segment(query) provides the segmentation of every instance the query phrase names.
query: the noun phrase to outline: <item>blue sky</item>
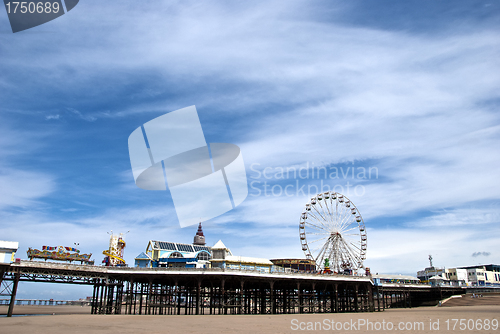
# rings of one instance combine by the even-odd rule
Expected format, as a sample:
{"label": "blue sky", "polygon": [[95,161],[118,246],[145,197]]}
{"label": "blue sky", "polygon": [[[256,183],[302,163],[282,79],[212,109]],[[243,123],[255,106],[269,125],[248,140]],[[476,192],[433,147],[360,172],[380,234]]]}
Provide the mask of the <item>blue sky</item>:
{"label": "blue sky", "polygon": [[[286,1],[280,2],[202,1],[83,1],[57,20],[13,35],[5,11],[0,13],[0,239],[21,242],[17,257],[26,258],[26,248],[80,243],[80,250],[93,253],[98,263],[108,242],[108,231],[127,233],[126,259],[130,264],[152,239],[191,243],[197,227],[180,228],[169,193],[145,191],[135,186],[129,162],[127,138],[140,125],[167,112],[196,104],[207,142],[227,142],[240,146],[249,179],[258,189],[266,181],[271,185],[339,186],[358,185],[365,191],[348,195],[364,217],[368,235],[367,265],[375,272],[412,274],[428,265],[427,256],[432,253],[435,265],[448,267],[499,262],[500,211],[499,154],[500,117],[498,112],[500,92],[500,7],[494,1]],[[234,210],[203,224],[209,246],[221,239],[237,255],[267,257],[303,257],[298,236],[298,218],[309,198],[306,193],[292,196],[257,196],[252,188],[246,201]],[[259,178],[256,170],[310,167],[376,169],[378,174],[369,178]],[[20,296],[84,297],[88,291],[49,285],[40,291],[27,283],[20,286]]]}

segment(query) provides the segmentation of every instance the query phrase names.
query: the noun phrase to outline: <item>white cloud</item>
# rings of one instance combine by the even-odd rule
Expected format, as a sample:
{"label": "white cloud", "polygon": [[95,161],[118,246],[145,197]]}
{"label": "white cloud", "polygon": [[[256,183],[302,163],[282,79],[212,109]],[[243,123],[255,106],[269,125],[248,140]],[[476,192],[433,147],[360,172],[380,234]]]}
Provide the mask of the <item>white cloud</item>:
{"label": "white cloud", "polygon": [[42,173],[29,171],[17,170],[7,168],[3,168],[0,174],[0,209],[11,206],[22,207],[27,207],[36,204],[37,200],[47,196],[55,190],[56,186],[52,177]]}
{"label": "white cloud", "polygon": [[67,110],[81,119],[89,122],[93,122],[97,120],[97,117],[93,115],[83,114],[79,111],[75,109],[71,108],[67,108]]}
{"label": "white cloud", "polygon": [[60,115],[58,114],[54,115],[48,115],[44,118],[47,120],[56,120],[60,119]]}

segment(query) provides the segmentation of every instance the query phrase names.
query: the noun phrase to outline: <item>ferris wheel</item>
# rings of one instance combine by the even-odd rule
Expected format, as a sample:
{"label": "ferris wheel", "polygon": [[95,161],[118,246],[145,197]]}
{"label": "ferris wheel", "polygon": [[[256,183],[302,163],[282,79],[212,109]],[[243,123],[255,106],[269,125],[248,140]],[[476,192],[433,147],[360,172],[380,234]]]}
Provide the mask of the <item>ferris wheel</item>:
{"label": "ferris wheel", "polygon": [[356,206],[344,195],[334,192],[326,192],[315,195],[305,206],[305,210],[301,215],[299,226],[300,241],[307,258],[316,261],[316,265],[319,270],[325,269],[325,262],[331,271],[339,273],[358,269],[363,267],[363,262],[366,258],[367,240],[366,229],[362,218]]}

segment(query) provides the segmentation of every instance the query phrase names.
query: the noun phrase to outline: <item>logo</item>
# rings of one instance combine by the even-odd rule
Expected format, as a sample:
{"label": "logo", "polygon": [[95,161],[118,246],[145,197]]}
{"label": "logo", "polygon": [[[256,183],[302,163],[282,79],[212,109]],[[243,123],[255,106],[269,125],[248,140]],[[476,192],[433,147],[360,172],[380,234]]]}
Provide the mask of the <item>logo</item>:
{"label": "logo", "polygon": [[147,190],[154,190],[165,191],[168,186],[181,227],[192,225],[218,216],[233,209],[244,201],[248,194],[248,188],[245,167],[239,146],[227,143],[206,143],[195,106],[191,106],[171,112],[156,118],[135,129],[128,139],[129,152],[132,170],[135,182],[138,187]]}
{"label": "logo", "polygon": [[5,6],[13,33],[32,28],[58,18],[71,10],[78,4],[79,0],[62,0],[40,1],[18,1],[4,0]]}

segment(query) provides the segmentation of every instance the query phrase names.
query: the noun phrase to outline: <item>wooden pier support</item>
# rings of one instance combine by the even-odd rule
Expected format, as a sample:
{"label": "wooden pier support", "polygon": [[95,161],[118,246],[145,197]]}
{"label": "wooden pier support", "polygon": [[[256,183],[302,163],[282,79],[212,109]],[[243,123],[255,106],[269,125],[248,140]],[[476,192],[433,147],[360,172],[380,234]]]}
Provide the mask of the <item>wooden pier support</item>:
{"label": "wooden pier support", "polygon": [[174,278],[165,276],[147,277],[135,277],[125,281],[106,279],[95,279],[91,314],[126,314],[167,315],[171,314],[184,315],[221,314],[285,314],[308,313],[365,312],[374,310],[371,283],[366,281],[356,282],[340,281],[336,282],[303,280],[298,282],[292,280],[266,279],[257,277],[207,276],[202,277],[178,276]]}

